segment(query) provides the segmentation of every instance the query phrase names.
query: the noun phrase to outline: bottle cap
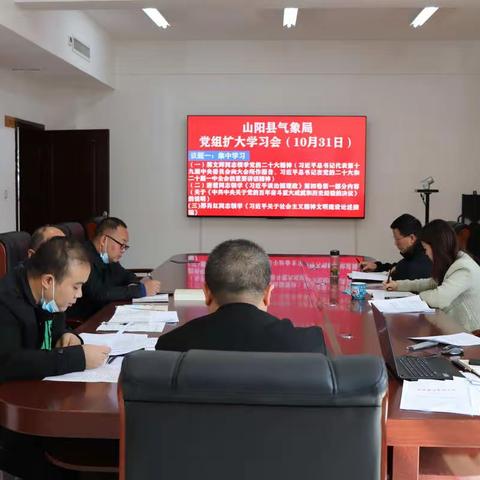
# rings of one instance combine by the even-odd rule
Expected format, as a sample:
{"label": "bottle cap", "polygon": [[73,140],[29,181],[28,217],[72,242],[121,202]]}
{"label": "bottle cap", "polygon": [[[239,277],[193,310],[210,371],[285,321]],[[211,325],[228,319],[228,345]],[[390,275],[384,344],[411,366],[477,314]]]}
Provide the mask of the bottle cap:
{"label": "bottle cap", "polygon": [[339,256],[340,253],[339,250],[331,250],[330,253],[331,256]]}

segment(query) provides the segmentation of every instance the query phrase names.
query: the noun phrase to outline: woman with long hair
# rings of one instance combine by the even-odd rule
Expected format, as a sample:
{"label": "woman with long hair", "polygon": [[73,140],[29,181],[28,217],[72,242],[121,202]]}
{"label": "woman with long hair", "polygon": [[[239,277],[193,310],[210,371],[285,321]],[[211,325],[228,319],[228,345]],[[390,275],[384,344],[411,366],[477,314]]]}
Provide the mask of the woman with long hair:
{"label": "woman with long hair", "polygon": [[480,266],[466,253],[460,250],[455,232],[446,221],[438,219],[430,222],[422,229],[419,238],[424,248],[426,253],[433,262],[432,277],[427,279],[391,281],[385,284],[385,289],[418,292],[423,300],[432,308],[439,308],[459,323],[464,330],[469,332],[480,328]]}

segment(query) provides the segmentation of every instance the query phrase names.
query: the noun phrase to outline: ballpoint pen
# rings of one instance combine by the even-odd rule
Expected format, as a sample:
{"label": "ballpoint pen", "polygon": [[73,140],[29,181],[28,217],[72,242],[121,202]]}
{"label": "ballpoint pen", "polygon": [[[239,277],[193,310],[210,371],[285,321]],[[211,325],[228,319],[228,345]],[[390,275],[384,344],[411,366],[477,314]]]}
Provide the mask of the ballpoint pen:
{"label": "ballpoint pen", "polygon": [[479,373],[467,364],[459,359],[454,358],[450,358],[451,362],[461,370],[464,371],[471,373],[476,376],[480,378],[480,373]]}

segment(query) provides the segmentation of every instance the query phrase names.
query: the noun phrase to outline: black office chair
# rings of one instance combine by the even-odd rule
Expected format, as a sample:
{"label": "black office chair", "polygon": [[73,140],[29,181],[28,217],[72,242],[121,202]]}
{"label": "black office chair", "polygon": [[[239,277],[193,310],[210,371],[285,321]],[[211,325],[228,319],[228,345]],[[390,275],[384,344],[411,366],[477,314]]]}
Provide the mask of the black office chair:
{"label": "black office chair", "polygon": [[193,350],[185,353],[163,351],[137,352],[126,357],[123,363],[119,391],[121,423],[120,456],[120,478],[124,480],[164,478],[170,480],[208,479],[213,480],[285,480],[298,479],[372,480],[385,478],[385,439],[383,432],[385,422],[387,375],[383,360],[376,357],[357,356],[341,357],[331,360],[322,354],[225,352]]}
{"label": "black office chair", "polygon": [[66,236],[70,238],[73,238],[82,242],[84,242],[86,237],[85,236],[85,230],[82,224],[78,222],[65,222],[54,225],[58,228],[63,231]]}
{"label": "black office chair", "polygon": [[30,240],[30,234],[22,231],[18,232],[14,231],[0,234],[0,278],[13,269],[18,264],[26,259],[28,255],[28,251]]}

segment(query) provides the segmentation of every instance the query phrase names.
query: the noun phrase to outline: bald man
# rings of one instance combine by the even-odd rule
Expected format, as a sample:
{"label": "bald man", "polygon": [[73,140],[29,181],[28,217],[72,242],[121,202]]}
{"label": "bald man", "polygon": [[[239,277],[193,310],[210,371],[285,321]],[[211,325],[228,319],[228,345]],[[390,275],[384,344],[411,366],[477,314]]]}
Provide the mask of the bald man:
{"label": "bald man", "polygon": [[36,229],[32,235],[28,251],[28,258],[30,258],[38,249],[42,244],[52,238],[57,237],[66,237],[63,231],[56,227],[51,225],[46,225]]}

